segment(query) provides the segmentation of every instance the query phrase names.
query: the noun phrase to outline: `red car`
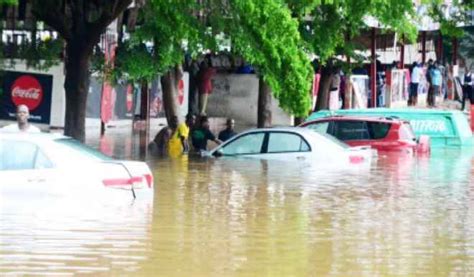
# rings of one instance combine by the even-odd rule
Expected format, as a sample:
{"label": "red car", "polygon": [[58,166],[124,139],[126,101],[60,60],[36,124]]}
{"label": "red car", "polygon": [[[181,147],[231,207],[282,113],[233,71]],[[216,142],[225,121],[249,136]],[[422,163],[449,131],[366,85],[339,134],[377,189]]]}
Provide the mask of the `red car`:
{"label": "red car", "polygon": [[315,131],[330,134],[351,146],[358,146],[369,145],[378,151],[393,152],[426,153],[430,151],[430,141],[428,136],[422,136],[417,140],[413,131],[408,121],[401,120],[397,118],[362,117],[348,116],[331,116],[303,123],[299,126],[312,129]]}

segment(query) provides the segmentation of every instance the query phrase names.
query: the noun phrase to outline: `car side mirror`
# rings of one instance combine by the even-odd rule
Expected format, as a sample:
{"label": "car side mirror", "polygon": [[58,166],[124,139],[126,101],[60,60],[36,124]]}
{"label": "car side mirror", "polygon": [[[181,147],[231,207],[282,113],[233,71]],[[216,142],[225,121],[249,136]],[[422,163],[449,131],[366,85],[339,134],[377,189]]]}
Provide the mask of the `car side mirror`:
{"label": "car side mirror", "polygon": [[217,157],[222,157],[223,155],[222,151],[220,150],[215,151],[212,155],[212,156]]}

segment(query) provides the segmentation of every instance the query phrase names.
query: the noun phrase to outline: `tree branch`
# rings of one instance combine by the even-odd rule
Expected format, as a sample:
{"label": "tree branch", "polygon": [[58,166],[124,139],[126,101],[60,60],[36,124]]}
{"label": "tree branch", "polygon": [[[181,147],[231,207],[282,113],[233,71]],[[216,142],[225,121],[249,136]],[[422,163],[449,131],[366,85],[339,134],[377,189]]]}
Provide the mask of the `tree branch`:
{"label": "tree branch", "polygon": [[103,11],[101,16],[95,21],[87,24],[87,29],[90,31],[87,37],[88,43],[93,45],[96,44],[100,37],[100,36],[104,31],[107,26],[123,12],[127,9],[127,8],[132,2],[132,0],[117,0],[113,1],[109,1],[103,8]]}
{"label": "tree branch", "polygon": [[33,7],[32,12],[34,16],[38,19],[42,21],[56,31],[65,39],[69,39],[73,36],[66,20],[66,15],[62,13],[57,9],[61,7],[58,5],[48,5],[42,2],[40,4],[39,1],[35,1]]}

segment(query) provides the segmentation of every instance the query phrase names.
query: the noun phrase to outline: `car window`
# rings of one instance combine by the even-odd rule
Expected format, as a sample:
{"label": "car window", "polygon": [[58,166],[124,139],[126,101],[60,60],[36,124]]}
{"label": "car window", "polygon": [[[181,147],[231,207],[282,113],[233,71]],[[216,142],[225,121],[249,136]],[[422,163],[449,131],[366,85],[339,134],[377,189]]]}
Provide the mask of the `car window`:
{"label": "car window", "polygon": [[381,139],[386,137],[391,126],[391,124],[390,123],[376,122],[367,122],[367,124],[369,132],[371,139]]}
{"label": "car window", "polygon": [[39,148],[38,146],[33,143],[24,141],[2,140],[0,143],[0,170],[25,170],[39,168],[49,168],[53,166],[49,160]]}
{"label": "car window", "polygon": [[309,145],[303,140],[301,136],[292,133],[278,132],[271,132],[269,136],[268,147],[267,152],[270,153],[293,152],[306,152],[310,150]]}
{"label": "car window", "polygon": [[330,122],[316,122],[318,123],[313,123],[305,126],[305,127],[317,132],[322,133],[328,133],[329,123]]}
{"label": "car window", "polygon": [[38,150],[36,156],[35,163],[34,167],[37,169],[52,168],[53,166],[53,164],[45,154],[38,147]]}
{"label": "car window", "polygon": [[416,138],[415,134],[410,124],[408,123],[404,123],[400,128],[400,139],[405,140],[415,140]]}
{"label": "car window", "polygon": [[333,135],[337,138],[344,141],[351,140],[362,140],[371,139],[368,131],[366,121],[334,121]]}
{"label": "car window", "polygon": [[241,136],[237,138],[221,148],[220,151],[224,156],[227,155],[251,154],[256,154],[261,153],[261,151],[265,135],[265,133],[253,133]]}

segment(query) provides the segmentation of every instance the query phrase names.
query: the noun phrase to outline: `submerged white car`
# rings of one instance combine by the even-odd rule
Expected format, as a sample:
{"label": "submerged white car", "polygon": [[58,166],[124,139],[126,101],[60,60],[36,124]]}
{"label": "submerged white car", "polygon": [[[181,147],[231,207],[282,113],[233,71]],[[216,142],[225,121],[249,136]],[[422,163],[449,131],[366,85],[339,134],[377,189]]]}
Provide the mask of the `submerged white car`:
{"label": "submerged white car", "polygon": [[255,129],[244,132],[238,135],[207,153],[206,156],[223,157],[240,157],[288,161],[308,161],[312,163],[319,163],[323,165],[333,165],[370,164],[373,152],[369,147],[350,147],[344,143],[328,135],[317,133],[308,129],[295,127],[282,128]]}
{"label": "submerged white car", "polygon": [[37,199],[47,195],[60,196],[70,196],[86,200],[96,197],[103,198],[122,198],[129,199],[152,198],[153,186],[153,176],[146,163],[134,161],[121,161],[115,160],[71,138],[62,135],[42,133],[38,134],[10,133],[0,134],[0,201],[15,199],[19,196],[24,199]]}

